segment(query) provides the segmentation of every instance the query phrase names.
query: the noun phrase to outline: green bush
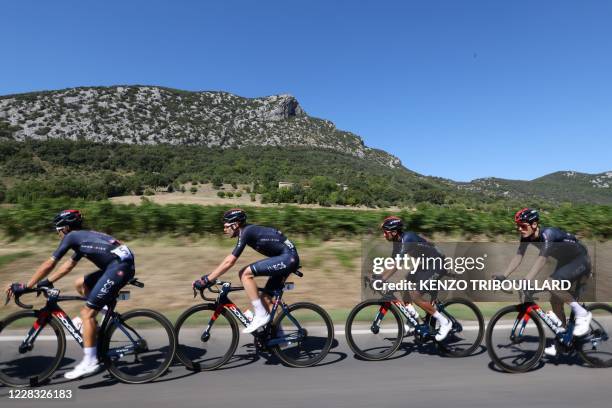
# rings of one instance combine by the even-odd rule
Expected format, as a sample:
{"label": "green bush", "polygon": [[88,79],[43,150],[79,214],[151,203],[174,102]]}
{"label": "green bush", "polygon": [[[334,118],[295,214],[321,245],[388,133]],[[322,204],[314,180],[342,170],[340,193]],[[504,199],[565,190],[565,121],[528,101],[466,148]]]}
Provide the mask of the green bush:
{"label": "green bush", "polygon": [[[28,233],[45,234],[52,231],[50,221],[59,210],[69,207],[82,209],[87,227],[113,233],[125,238],[145,236],[149,234],[166,234],[179,235],[190,234],[221,233],[220,219],[227,206],[207,206],[176,204],[159,205],[146,200],[140,205],[113,204],[108,201],[92,201],[58,199],[52,200],[47,199],[8,207],[0,207],[0,231],[12,238],[18,238]],[[283,207],[246,207],[250,222],[273,226],[291,234],[306,234],[324,238],[359,235],[379,232],[378,227],[383,217],[392,214],[388,211],[368,211],[337,209],[317,209],[287,206]],[[492,236],[503,234],[515,235],[513,220],[514,208],[490,208],[478,211],[459,206],[444,207],[421,203],[416,210],[393,212],[403,218],[407,229],[428,234],[441,233],[485,234]],[[582,236],[604,239],[612,237],[612,206],[564,206],[554,209],[542,210],[542,224],[557,226]]]}

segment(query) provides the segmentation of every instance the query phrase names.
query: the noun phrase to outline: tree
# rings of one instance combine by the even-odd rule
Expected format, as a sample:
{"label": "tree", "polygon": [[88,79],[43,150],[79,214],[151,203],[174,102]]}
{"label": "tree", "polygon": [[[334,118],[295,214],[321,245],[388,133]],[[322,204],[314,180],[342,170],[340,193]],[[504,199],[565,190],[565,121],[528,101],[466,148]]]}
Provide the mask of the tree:
{"label": "tree", "polygon": [[223,180],[220,176],[216,176],[212,178],[212,182],[213,188],[217,189],[223,186]]}

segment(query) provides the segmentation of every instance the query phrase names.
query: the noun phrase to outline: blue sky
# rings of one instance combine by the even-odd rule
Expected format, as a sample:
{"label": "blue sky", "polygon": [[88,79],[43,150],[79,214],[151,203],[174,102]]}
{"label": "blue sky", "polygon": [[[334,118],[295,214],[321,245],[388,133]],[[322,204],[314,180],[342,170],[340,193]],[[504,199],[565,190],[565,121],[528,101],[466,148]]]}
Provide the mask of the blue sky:
{"label": "blue sky", "polygon": [[399,157],[407,168],[426,174],[461,180],[490,176],[531,179],[560,169],[595,173],[612,169],[612,2],[538,1],[302,1],[222,1],[103,1],[4,2],[0,8],[0,34],[2,42],[0,65],[0,94],[90,85],[149,84],[192,90],[222,90],[249,97],[286,93],[294,94],[309,114],[331,120],[339,127],[361,135],[369,146],[384,149]]}

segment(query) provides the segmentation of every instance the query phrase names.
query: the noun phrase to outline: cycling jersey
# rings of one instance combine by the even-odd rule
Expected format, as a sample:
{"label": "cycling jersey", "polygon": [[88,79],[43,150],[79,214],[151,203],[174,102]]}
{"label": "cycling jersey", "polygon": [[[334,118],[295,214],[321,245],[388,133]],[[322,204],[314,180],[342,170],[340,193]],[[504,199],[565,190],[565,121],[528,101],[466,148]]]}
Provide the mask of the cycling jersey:
{"label": "cycling jersey", "polygon": [[538,237],[534,237],[522,238],[517,253],[524,255],[528,245],[531,244],[536,245],[540,250],[540,256],[551,257],[557,261],[555,269],[551,275],[551,278],[557,280],[567,280],[573,283],[579,282],[582,277],[588,278],[591,273],[591,262],[586,248],[575,236],[557,228],[548,227],[542,228]]}
{"label": "cycling jersey", "polygon": [[114,238],[106,234],[99,232],[87,230],[72,231],[65,235],[59,246],[52,255],[53,260],[59,261],[65,255],[67,251],[72,249],[74,252],[72,259],[78,261],[84,257],[91,261],[100,269],[104,269],[112,262],[119,258],[122,260],[133,260],[133,255],[126,246],[122,246],[120,242]]}
{"label": "cycling jersey", "polygon": [[280,289],[286,277],[291,273],[297,270],[299,266],[299,257],[296,249],[292,242],[287,239],[280,231],[272,228],[249,224],[241,228],[237,244],[232,253],[234,256],[239,257],[247,245],[269,258],[258,261],[251,264],[249,266],[254,276],[269,276],[265,289],[272,290]]}
{"label": "cycling jersey", "polygon": [[[393,242],[393,252],[392,257],[407,255],[411,257],[438,258],[442,258],[442,262],[430,262],[436,266],[430,267],[421,266],[417,270],[408,272],[405,278],[409,281],[415,282],[418,285],[416,290],[422,294],[431,292],[420,288],[420,283],[426,281],[433,280],[437,280],[447,272],[443,267],[443,259],[446,257],[437,249],[433,243],[429,242],[414,232],[407,231],[402,233],[400,241]],[[410,301],[410,295],[407,290],[403,296],[404,301]]]}
{"label": "cycling jersey", "polygon": [[417,233],[407,231],[402,233],[400,241],[396,242],[393,242],[393,257],[406,254],[412,257],[421,257],[421,256],[434,258],[445,257],[434,245],[418,235]]}
{"label": "cycling jersey", "polygon": [[536,245],[540,250],[540,256],[553,257],[558,261],[564,263],[570,262],[577,257],[587,255],[587,250],[583,244],[573,235],[558,228],[547,227],[542,228],[538,237],[533,237],[522,238],[517,253],[524,255],[528,245],[531,244]]}
{"label": "cycling jersey", "polygon": [[134,256],[127,246],[123,245],[117,240],[109,235],[95,231],[85,230],[75,230],[65,235],[56,251],[52,254],[52,258],[58,262],[69,250],[75,251],[71,259],[78,261],[85,257],[97,266],[99,270],[84,277],[84,284],[89,290],[86,303],[91,309],[100,310],[105,305],[113,301],[117,296],[120,290],[135,275]]}
{"label": "cycling jersey", "polygon": [[251,247],[256,251],[265,256],[272,257],[280,255],[295,250],[293,243],[286,238],[278,229],[250,224],[241,228],[236,246],[232,252],[234,256],[239,257],[247,245]]}

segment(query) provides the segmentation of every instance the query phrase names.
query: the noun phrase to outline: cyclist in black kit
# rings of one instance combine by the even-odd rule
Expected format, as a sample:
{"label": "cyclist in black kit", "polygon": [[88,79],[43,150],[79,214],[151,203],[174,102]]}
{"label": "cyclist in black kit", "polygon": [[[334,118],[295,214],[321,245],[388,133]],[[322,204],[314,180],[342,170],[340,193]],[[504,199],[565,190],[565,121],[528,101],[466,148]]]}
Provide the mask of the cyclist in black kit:
{"label": "cyclist in black kit", "polygon": [[[440,259],[439,267],[434,266],[430,268],[425,267],[408,274],[407,279],[417,283],[437,278],[446,273],[443,267],[444,257],[433,244],[413,232],[407,231],[403,231],[403,222],[400,217],[390,216],[384,219],[381,225],[385,239],[393,243],[394,247],[392,257],[407,255],[417,258],[420,257],[432,259]],[[423,298],[422,294],[427,291],[416,290],[414,291],[408,291],[406,300],[412,301],[440,322],[440,327],[438,332],[435,337],[436,341],[441,341],[445,339],[452,327],[452,322],[437,310],[435,305]],[[381,278],[386,281],[398,270],[393,268],[385,272]],[[407,331],[412,328],[406,327]]]}
{"label": "cyclist in black kit", "polygon": [[[521,236],[520,245],[514,257],[503,275],[493,276],[497,279],[504,280],[520,265],[529,244],[536,245],[540,251],[539,256],[526,277],[527,280],[534,279],[544,266],[548,257],[554,258],[558,263],[550,278],[556,280],[567,280],[577,285],[590,277],[591,271],[591,262],[586,248],[575,236],[557,228],[547,227],[541,227],[539,223],[539,214],[535,209],[523,208],[516,213],[514,219]],[[584,336],[589,332],[592,315],[578,303],[572,294],[566,291],[552,291],[550,300],[553,311],[566,326],[566,318],[564,310],[564,303],[569,304],[575,316],[575,326],[573,336]],[[545,349],[546,355],[556,356],[556,348],[554,344]]]}
{"label": "cyclist in black kit", "polygon": [[[84,358],[75,368],[65,374],[66,378],[73,379],[94,373],[99,369],[96,344],[96,315],[105,305],[116,298],[121,288],[126,285],[135,274],[134,257],[130,249],[114,238],[106,234],[88,230],[82,230],[82,214],[77,210],[63,210],[53,220],[58,235],[62,240],[59,246],[49,259],[44,262],[36,271],[31,279],[26,284],[14,283],[7,288],[7,295],[18,294],[27,288],[40,287],[53,287],[53,283],[74,269],[80,259],[84,257],[94,263],[99,270],[78,279],[75,284],[78,292],[88,298],[80,314],[82,321],[84,349]],[[59,261],[71,249],[75,253],[53,274],[47,278]]]}
{"label": "cyclist in black kit", "polygon": [[231,254],[227,256],[213,272],[194,282],[193,286],[198,289],[208,287],[214,284],[215,280],[229,270],[236,262],[247,245],[269,258],[250,264],[239,271],[239,276],[247,294],[254,308],[255,314],[249,325],[242,332],[250,333],[267,324],[270,318],[269,311],[271,306],[269,297],[264,295],[265,306],[262,302],[254,277],[259,276],[270,276],[266,284],[266,289],[271,290],[279,289],[288,275],[299,268],[299,258],[295,246],[279,231],[275,229],[246,223],[246,213],[241,209],[230,209],[223,214],[224,232],[230,238],[238,237],[237,243]]}

